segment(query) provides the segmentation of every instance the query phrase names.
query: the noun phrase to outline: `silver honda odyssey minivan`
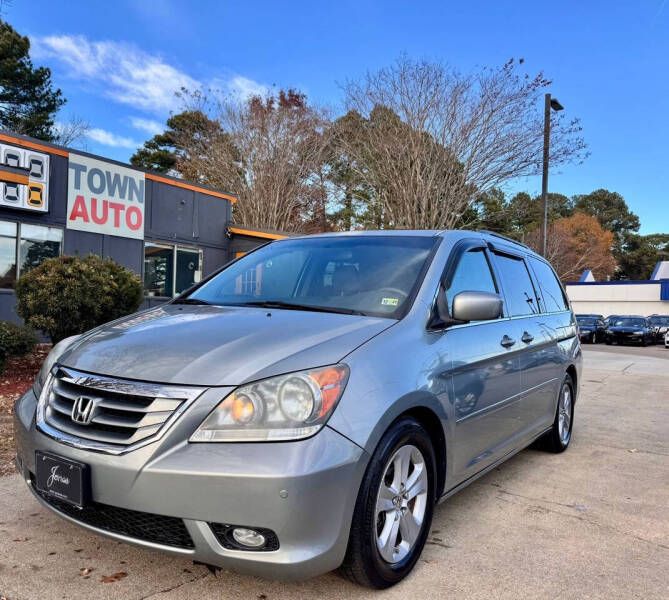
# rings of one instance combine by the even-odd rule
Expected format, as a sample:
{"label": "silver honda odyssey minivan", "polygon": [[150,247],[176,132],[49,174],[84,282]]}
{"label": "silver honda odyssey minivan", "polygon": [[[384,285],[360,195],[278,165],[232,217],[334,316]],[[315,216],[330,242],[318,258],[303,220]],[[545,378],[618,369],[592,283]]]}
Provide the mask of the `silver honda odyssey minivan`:
{"label": "silver honda odyssey minivan", "polygon": [[492,233],[459,231],[382,231],[316,235],[274,241],[232,262],[169,303],[117,320],[54,346],[34,385],[15,405],[16,464],[31,491],[47,507],[64,518],[101,535],[218,566],[272,578],[313,576],[336,568],[353,581],[379,589],[395,584],[412,570],[426,542],[435,505],[534,442],[553,452],[565,451],[571,440],[582,359],[575,319],[562,286],[548,262],[523,245]]}

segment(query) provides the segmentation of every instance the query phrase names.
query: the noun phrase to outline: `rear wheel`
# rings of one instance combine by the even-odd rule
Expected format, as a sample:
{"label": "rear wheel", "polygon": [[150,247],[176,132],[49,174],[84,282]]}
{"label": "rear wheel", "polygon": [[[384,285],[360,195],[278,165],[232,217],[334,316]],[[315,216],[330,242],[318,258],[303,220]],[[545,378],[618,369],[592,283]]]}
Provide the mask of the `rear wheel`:
{"label": "rear wheel", "polygon": [[404,578],[413,568],[424,546],[431,522],[435,503],[435,456],[431,441],[425,429],[412,417],[404,417],[395,423],[384,435],[370,461],[357,498],[346,555],[340,571],[347,578],[362,585],[379,589],[390,587]]}
{"label": "rear wheel", "polygon": [[544,445],[548,451],[559,453],[567,449],[571,440],[574,417],[574,402],[575,394],[574,385],[571,376],[567,374],[564,378],[560,390],[558,400],[556,413],[553,425],[550,431],[544,437]]}

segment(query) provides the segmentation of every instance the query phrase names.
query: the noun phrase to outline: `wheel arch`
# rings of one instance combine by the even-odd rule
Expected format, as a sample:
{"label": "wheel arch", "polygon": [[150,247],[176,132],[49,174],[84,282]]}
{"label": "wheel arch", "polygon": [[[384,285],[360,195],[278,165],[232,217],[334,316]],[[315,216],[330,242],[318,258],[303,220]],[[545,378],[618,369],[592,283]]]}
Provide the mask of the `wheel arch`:
{"label": "wheel arch", "polygon": [[445,487],[447,458],[446,449],[446,441],[443,428],[441,421],[437,415],[432,409],[425,406],[416,406],[402,413],[398,418],[406,416],[410,416],[417,420],[430,436],[435,454],[437,479],[436,484],[436,499],[438,500],[443,493]]}

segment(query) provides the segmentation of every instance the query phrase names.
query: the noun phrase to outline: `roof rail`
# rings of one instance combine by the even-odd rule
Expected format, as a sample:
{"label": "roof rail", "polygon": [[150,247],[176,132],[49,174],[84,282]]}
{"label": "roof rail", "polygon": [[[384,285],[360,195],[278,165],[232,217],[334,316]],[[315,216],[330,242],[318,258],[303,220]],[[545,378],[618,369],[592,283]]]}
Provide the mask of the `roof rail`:
{"label": "roof rail", "polygon": [[506,241],[523,247],[534,252],[530,247],[525,244],[507,236],[494,232],[487,230],[479,230],[478,232],[496,237],[502,239]]}

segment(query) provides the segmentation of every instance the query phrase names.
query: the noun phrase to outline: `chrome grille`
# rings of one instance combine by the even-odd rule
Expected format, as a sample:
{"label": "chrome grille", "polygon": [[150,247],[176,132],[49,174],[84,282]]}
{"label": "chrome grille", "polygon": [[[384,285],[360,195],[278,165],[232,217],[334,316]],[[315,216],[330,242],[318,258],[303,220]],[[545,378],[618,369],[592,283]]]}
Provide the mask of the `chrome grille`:
{"label": "chrome grille", "polygon": [[[126,452],[151,442],[160,437],[169,426],[204,389],[187,386],[173,386],[119,379],[80,372],[66,367],[58,367],[47,382],[38,416],[38,424],[44,432],[72,445],[116,453]],[[85,424],[73,420],[73,410],[79,397],[93,404]]]}

